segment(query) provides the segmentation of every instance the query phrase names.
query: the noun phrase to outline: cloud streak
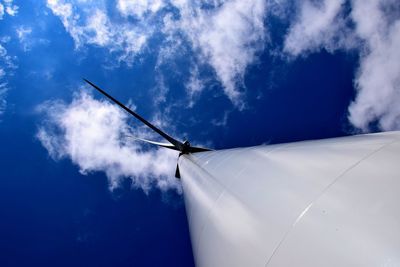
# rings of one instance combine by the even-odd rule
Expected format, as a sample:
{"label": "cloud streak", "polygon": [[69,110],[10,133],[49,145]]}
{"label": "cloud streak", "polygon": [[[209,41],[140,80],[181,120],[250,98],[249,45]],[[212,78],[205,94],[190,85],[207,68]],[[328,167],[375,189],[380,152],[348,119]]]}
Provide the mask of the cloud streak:
{"label": "cloud streak", "polygon": [[180,183],[173,177],[178,156],[176,152],[164,149],[155,149],[147,150],[129,136],[140,136],[141,129],[130,127],[127,123],[127,115],[110,103],[96,100],[86,93],[82,92],[75,95],[71,103],[66,103],[59,101],[46,102],[38,108],[39,112],[44,115],[45,119],[38,129],[37,138],[48,152],[52,159],[57,160],[68,158],[79,167],[81,174],[87,174],[93,172],[104,172],[108,178],[110,189],[116,189],[124,178],[130,178],[133,186],[148,191],[155,186],[163,191],[173,189],[180,192]]}

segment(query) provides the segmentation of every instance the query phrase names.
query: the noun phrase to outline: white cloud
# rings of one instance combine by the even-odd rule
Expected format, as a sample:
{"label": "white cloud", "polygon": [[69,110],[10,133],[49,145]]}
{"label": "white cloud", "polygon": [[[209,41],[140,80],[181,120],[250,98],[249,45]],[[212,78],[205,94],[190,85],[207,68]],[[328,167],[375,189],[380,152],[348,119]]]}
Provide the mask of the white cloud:
{"label": "white cloud", "polygon": [[226,110],[225,112],[224,110],[223,116],[220,118],[216,118],[211,121],[212,124],[216,126],[223,127],[225,127],[227,125],[229,117],[232,111],[233,110]]}
{"label": "white cloud", "polygon": [[[8,76],[12,75],[17,66],[15,62],[16,61],[16,57],[9,55],[5,47],[0,42],[0,115],[2,115],[3,114],[5,110],[7,105],[6,96],[7,92],[9,89],[8,85],[7,76]],[[3,37],[1,41],[2,43],[7,42],[9,38],[5,37]]]}
{"label": "white cloud", "polygon": [[158,107],[161,103],[165,103],[167,99],[167,95],[169,91],[169,89],[167,85],[165,83],[164,76],[160,74],[159,73],[156,77],[156,85],[154,89],[154,95],[152,100],[154,105]]}
{"label": "white cloud", "polygon": [[[7,103],[6,100],[6,94],[7,90],[6,85],[5,83],[0,83],[0,114],[1,116],[4,112],[6,108]],[[2,69],[0,69],[0,80],[4,74],[4,70]]]}
{"label": "white cloud", "polygon": [[[400,129],[400,71],[400,14],[397,0],[351,0],[351,12],[345,17],[343,10],[344,1],[325,0],[318,5],[309,1],[304,2],[301,7],[299,19],[294,21],[285,40],[284,52],[296,56],[303,55],[323,48],[331,52],[340,49],[346,50],[354,49],[360,52],[360,65],[356,75],[355,84],[357,91],[356,100],[349,106],[349,121],[356,127],[364,131],[369,131],[371,123],[376,123],[383,130],[389,130]],[[348,26],[348,21],[352,22],[355,26]]]}
{"label": "white cloud", "polygon": [[118,0],[117,3],[117,8],[122,15],[125,16],[135,16],[139,18],[143,18],[145,14],[151,13],[155,13],[162,8],[165,4],[162,0]]}
{"label": "white cloud", "polygon": [[7,69],[11,71],[16,69],[17,67],[16,62],[15,64],[16,58],[17,57],[9,55],[5,47],[0,43],[0,66],[4,69],[2,70],[7,70]]}
{"label": "white cloud", "polygon": [[389,10],[391,5],[399,2],[391,1],[361,1],[357,0],[353,2],[353,9],[352,16],[356,24],[356,32],[366,43],[366,51],[361,58],[359,71],[358,71],[355,84],[358,91],[357,99],[349,106],[349,119],[355,126],[368,132],[370,123],[377,122],[379,127],[383,130],[391,130],[400,129],[400,49],[400,14],[389,14],[385,13],[385,6]]}
{"label": "white cloud", "polygon": [[344,19],[340,14],[341,9],[345,2],[345,0],[327,0],[319,2],[308,0],[301,3],[298,17],[290,28],[285,40],[284,47],[284,51],[298,57],[303,52],[319,50],[323,47],[331,51],[343,46],[344,41],[348,40],[344,35],[346,31],[343,31]]}
{"label": "white cloud", "polygon": [[59,16],[66,30],[71,36],[74,40],[77,47],[81,46],[80,37],[83,33],[81,27],[77,25],[79,17],[78,15],[74,14],[73,13],[73,8],[71,3],[68,3],[62,2],[58,0],[48,0],[47,2],[47,6],[51,9],[54,15]]}
{"label": "white cloud", "polygon": [[140,134],[140,129],[134,129],[127,125],[127,115],[110,103],[96,100],[86,93],[82,92],[74,97],[73,101],[68,104],[61,102],[49,102],[42,105],[39,110],[46,115],[46,120],[38,129],[37,137],[53,159],[69,158],[75,164],[79,166],[81,173],[85,174],[97,171],[105,172],[108,178],[111,189],[116,188],[124,178],[130,178],[135,186],[141,188],[147,193],[154,185],[162,190],[175,189],[180,192],[179,182],[173,177],[175,170],[178,155],[176,152],[165,149],[158,149],[144,150],[138,142],[128,136]]}
{"label": "white cloud", "polygon": [[27,26],[20,26],[16,29],[16,33],[19,41],[22,46],[22,47],[25,52],[30,50],[32,45],[30,36],[32,32],[32,28]]}
{"label": "white cloud", "polygon": [[27,36],[31,34],[32,33],[32,29],[31,27],[27,27],[21,26],[17,28],[16,32],[19,39],[23,41],[24,40],[28,37]]}
{"label": "white cloud", "polygon": [[195,66],[191,68],[190,73],[190,77],[188,82],[186,85],[186,89],[189,99],[188,107],[192,107],[194,106],[196,97],[202,92],[205,87],[204,81],[199,77],[199,71],[197,66]]}
{"label": "white cloud", "polygon": [[2,0],[4,1],[0,2],[0,20],[3,19],[4,15],[6,14],[10,16],[14,16],[17,15],[19,7],[18,6],[13,4],[13,0]]}
{"label": "white cloud", "polygon": [[[218,78],[222,84],[225,93],[230,99],[239,109],[244,107],[243,96],[237,86],[243,85],[243,79],[247,66],[254,62],[256,53],[264,48],[264,44],[266,40],[266,30],[264,26],[264,20],[266,13],[266,5],[264,1],[255,0],[247,1],[236,0],[226,1],[192,1],[176,0],[172,3],[179,8],[181,16],[179,23],[180,29],[184,31],[191,41],[195,49],[197,49],[201,52],[203,62],[209,63],[215,71]],[[206,4],[211,7],[207,9],[201,8]]]}
{"label": "white cloud", "polygon": [[9,5],[11,6],[7,6],[6,9],[6,13],[11,16],[15,16],[18,12],[19,7],[15,5]]}
{"label": "white cloud", "polygon": [[0,20],[3,16],[5,12],[6,13],[11,16],[13,16],[17,15],[19,7],[17,5],[13,4],[13,0],[3,0],[3,3],[0,3]]}
{"label": "white cloud", "polygon": [[0,3],[0,20],[3,18],[4,14],[4,8],[3,4]]}
{"label": "white cloud", "polygon": [[74,40],[77,50],[87,44],[106,48],[109,52],[115,56],[118,62],[124,62],[131,65],[137,54],[140,53],[145,46],[147,39],[151,34],[151,29],[142,25],[134,25],[130,24],[126,21],[122,22],[112,22],[108,16],[104,7],[93,4],[84,3],[80,5],[73,5],[69,2],[60,0],[48,0],[47,5],[52,11],[54,15],[58,16],[61,20],[66,30]]}

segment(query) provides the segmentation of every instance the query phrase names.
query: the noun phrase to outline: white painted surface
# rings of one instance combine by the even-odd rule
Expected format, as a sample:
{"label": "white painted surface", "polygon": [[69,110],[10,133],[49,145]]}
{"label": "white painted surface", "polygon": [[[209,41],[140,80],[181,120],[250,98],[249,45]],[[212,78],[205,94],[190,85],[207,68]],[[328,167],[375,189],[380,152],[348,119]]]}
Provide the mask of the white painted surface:
{"label": "white painted surface", "polygon": [[331,139],[207,152],[181,156],[179,162],[196,266],[381,266],[400,266],[400,132],[383,133]]}

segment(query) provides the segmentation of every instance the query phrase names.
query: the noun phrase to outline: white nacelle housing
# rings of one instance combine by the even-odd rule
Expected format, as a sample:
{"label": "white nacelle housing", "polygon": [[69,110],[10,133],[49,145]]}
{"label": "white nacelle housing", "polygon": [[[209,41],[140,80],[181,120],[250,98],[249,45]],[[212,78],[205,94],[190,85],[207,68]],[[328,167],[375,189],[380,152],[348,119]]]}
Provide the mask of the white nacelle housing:
{"label": "white nacelle housing", "polygon": [[180,156],[179,163],[195,261],[197,267],[251,266],[400,266],[400,132],[382,133],[313,141],[196,153]]}

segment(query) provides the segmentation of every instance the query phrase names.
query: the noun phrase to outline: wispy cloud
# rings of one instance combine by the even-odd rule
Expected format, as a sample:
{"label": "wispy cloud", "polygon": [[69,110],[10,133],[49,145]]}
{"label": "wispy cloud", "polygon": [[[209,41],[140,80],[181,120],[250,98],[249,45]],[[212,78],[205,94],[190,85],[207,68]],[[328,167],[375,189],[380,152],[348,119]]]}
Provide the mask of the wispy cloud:
{"label": "wispy cloud", "polygon": [[[6,107],[7,102],[6,101],[6,96],[7,88],[6,88],[4,83],[0,83],[0,114],[1,116],[4,112]],[[3,73],[2,69],[0,69],[0,75],[4,74]]]}
{"label": "wispy cloud", "polygon": [[20,25],[16,30],[16,33],[19,41],[21,45],[23,50],[26,52],[30,50],[31,48],[32,43],[31,38],[32,28],[28,26],[24,26]]}
{"label": "wispy cloud", "polygon": [[129,136],[140,136],[141,128],[131,128],[127,123],[127,116],[115,106],[107,102],[98,101],[84,92],[75,95],[71,103],[56,101],[47,102],[39,107],[39,111],[46,116],[38,130],[37,137],[54,160],[69,158],[74,164],[78,165],[82,174],[99,171],[103,172],[107,175],[111,189],[117,188],[124,178],[131,178],[133,186],[143,189],[146,193],[154,186],[162,190],[175,189],[180,192],[179,182],[173,177],[177,160],[177,153],[164,149],[155,149],[147,150]]}
{"label": "wispy cloud", "polygon": [[131,65],[137,54],[140,53],[145,46],[147,39],[151,34],[151,29],[142,25],[137,25],[129,24],[127,19],[120,22],[112,22],[108,16],[106,8],[100,4],[97,5],[92,3],[88,4],[82,3],[79,5],[74,5],[70,2],[59,0],[48,0],[47,5],[52,11],[54,15],[58,16],[61,20],[67,32],[70,34],[74,41],[77,49],[81,48],[87,44],[106,48],[119,62],[124,62]]}
{"label": "wispy cloud", "polygon": [[4,6],[1,2],[0,4],[0,19],[2,19],[4,15]]}
{"label": "wispy cloud", "polygon": [[350,42],[350,37],[353,35],[349,35],[346,26],[346,18],[341,12],[346,0],[327,0],[318,2],[306,0],[300,3],[298,10],[297,18],[293,22],[285,39],[284,48],[284,52],[297,56],[303,53],[319,51],[322,48],[331,51],[347,46],[351,46],[353,42]]}
{"label": "wispy cloud", "polygon": [[13,4],[13,0],[2,0],[4,1],[0,1],[0,20],[3,19],[4,15],[6,14],[10,16],[14,16],[17,15],[19,7],[17,5]]}
{"label": "wispy cloud", "polygon": [[[6,48],[7,44],[10,40],[10,36],[1,36],[0,39],[0,116],[5,112],[7,104],[6,96],[9,89],[8,81],[8,77],[14,74],[14,71],[17,67],[16,61],[16,57],[9,54]],[[13,4],[13,0],[4,0],[0,2],[0,20],[3,20],[5,15],[12,16],[10,17],[17,15],[18,11],[18,5]]]}
{"label": "wispy cloud", "polygon": [[[384,130],[389,130],[400,129],[400,49],[400,10],[398,5],[398,1],[393,0],[383,1],[361,1],[357,0],[353,2],[353,9],[352,16],[356,24],[356,32],[365,42],[366,47],[362,54],[360,62],[360,66],[355,83],[358,93],[357,97],[349,108],[349,119],[355,126],[367,132],[371,123],[378,122],[379,127]],[[397,10],[394,8],[397,4]]]}
{"label": "wispy cloud", "polygon": [[228,122],[229,116],[231,114],[232,110],[226,110],[223,114],[223,116],[219,118],[214,118],[211,122],[213,125],[221,127],[225,127],[226,126]]}
{"label": "wispy cloud", "polygon": [[14,71],[17,67],[16,62],[16,57],[8,54],[7,50],[4,46],[9,40],[9,38],[3,37],[0,42],[0,114],[1,116],[4,112],[6,108],[7,104],[6,98],[7,92],[9,88],[7,77],[13,75]]}
{"label": "wispy cloud", "polygon": [[0,76],[0,78],[3,78],[5,76],[6,72],[6,70],[10,70],[11,71],[16,69],[17,67],[16,62],[15,64],[16,58],[16,57],[9,54],[7,50],[4,45],[5,45],[4,42],[6,43],[10,40],[7,38],[3,38],[1,39],[6,41],[2,42],[4,41],[0,41],[0,57],[1,63],[0,65],[3,71],[2,70],[2,74],[4,75]]}
{"label": "wispy cloud", "polygon": [[155,13],[161,9],[165,4],[163,0],[138,0],[134,1],[128,0],[118,0],[117,3],[117,8],[123,16],[133,16],[138,18],[142,18],[146,15],[153,13]]}
{"label": "wispy cloud", "polygon": [[[244,107],[243,95],[239,89],[243,84],[243,79],[247,66],[255,61],[255,54],[264,48],[267,34],[264,24],[264,19],[266,15],[266,5],[264,1],[253,0],[249,1],[231,0],[233,1],[197,1],[199,2],[173,0],[173,4],[180,10],[181,19],[178,23],[179,28],[188,36],[195,50],[199,51],[201,56],[200,60],[211,65],[222,85],[225,93],[234,104],[234,105],[240,109]],[[203,8],[206,4],[207,8]]]}
{"label": "wispy cloud", "polygon": [[285,41],[284,51],[295,56],[303,55],[321,49],[333,52],[338,49],[347,50],[352,49],[359,51],[360,63],[354,84],[357,91],[356,100],[349,106],[349,120],[356,127],[364,131],[369,131],[371,124],[376,124],[383,130],[400,129],[400,76],[400,29],[400,11],[396,0],[377,1],[373,0],[353,0],[349,2],[351,8],[351,12],[344,12],[344,1],[326,0],[317,4],[312,1],[305,1],[301,6],[299,18],[293,22]]}
{"label": "wispy cloud", "polygon": [[190,108],[194,106],[196,97],[202,92],[205,87],[204,81],[200,78],[198,67],[196,65],[191,68],[190,73],[189,81],[186,84],[186,88],[188,95],[189,100],[188,107],[190,107]]}
{"label": "wispy cloud", "polygon": [[166,98],[169,91],[169,87],[165,84],[164,76],[160,73],[159,72],[157,76],[156,74],[156,85],[154,89],[155,94],[154,92],[153,102],[155,106],[157,106],[161,104],[166,102],[167,98]]}

